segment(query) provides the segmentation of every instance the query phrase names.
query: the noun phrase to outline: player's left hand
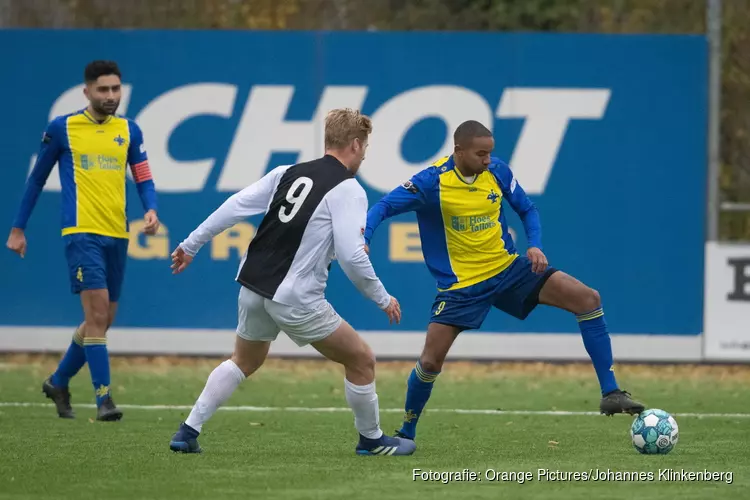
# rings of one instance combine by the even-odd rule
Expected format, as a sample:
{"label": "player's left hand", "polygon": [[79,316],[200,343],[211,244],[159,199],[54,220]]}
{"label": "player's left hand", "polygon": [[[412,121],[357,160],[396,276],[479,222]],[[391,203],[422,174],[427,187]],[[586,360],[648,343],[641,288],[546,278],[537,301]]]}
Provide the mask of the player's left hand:
{"label": "player's left hand", "polygon": [[186,267],[193,261],[193,257],[185,253],[183,249],[179,245],[171,255],[172,259],[172,263],[171,268],[173,270],[173,274],[178,274],[185,270]]}
{"label": "player's left hand", "polygon": [[152,209],[147,212],[144,217],[145,224],[143,230],[145,234],[150,235],[155,235],[159,229],[160,223],[156,211]]}
{"label": "player's left hand", "polygon": [[533,272],[540,274],[544,273],[548,266],[548,262],[546,256],[539,248],[533,247],[528,249],[527,254],[528,259],[531,261],[532,267]]}

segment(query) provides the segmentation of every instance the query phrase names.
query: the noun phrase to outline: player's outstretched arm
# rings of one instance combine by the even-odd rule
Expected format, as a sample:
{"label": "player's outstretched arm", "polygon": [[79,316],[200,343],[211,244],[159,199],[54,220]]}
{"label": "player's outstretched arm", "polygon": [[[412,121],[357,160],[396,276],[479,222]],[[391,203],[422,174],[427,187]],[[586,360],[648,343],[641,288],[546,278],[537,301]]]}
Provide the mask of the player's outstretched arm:
{"label": "player's outstretched arm", "polygon": [[386,219],[405,213],[420,210],[427,202],[427,192],[432,185],[431,172],[425,170],[416,175],[412,179],[397,187],[378,201],[367,213],[367,222],[364,235],[366,245],[369,245],[373,235],[378,226]]}
{"label": "player's outstretched arm", "polygon": [[6,245],[9,249],[18,253],[21,257],[25,256],[27,244],[25,236],[25,231],[28,221],[53,167],[57,163],[60,152],[60,146],[64,130],[57,119],[49,124],[44,133],[37,158],[34,166],[26,183],[26,187],[8,239]]}
{"label": "player's outstretched arm", "polygon": [[128,121],[130,132],[130,143],[128,153],[128,161],[145,214],[144,220],[145,220],[144,232],[149,235],[156,234],[159,228],[160,223],[158,217],[157,196],[152,174],[149,166],[147,154],[144,145],[142,132],[139,126],[133,121]]}
{"label": "player's outstretched arm", "polygon": [[180,243],[179,247],[187,256],[194,257],[202,247],[214,237],[247,217],[265,212],[270,202],[279,179],[287,167],[278,167],[267,174],[258,181],[231,196],[187,237],[184,241]]}
{"label": "player's outstretched arm", "polygon": [[367,254],[364,249],[364,243],[362,233],[363,225],[367,216],[367,199],[363,189],[355,180],[351,179],[346,181],[330,192],[326,202],[331,215],[333,234],[334,249],[340,266],[349,279],[362,294],[377,304],[380,309],[387,310],[391,302],[391,298],[375,272]]}

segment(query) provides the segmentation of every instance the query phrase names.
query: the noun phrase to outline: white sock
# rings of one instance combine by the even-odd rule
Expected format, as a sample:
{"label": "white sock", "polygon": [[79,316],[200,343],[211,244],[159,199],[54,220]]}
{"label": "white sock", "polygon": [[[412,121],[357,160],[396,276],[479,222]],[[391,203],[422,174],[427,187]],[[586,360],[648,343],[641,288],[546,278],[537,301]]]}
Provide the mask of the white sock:
{"label": "white sock", "polygon": [[374,439],[379,439],[383,434],[379,424],[379,412],[378,397],[375,388],[375,382],[362,386],[356,385],[345,379],[345,391],[347,402],[354,412],[355,418],[355,426],[359,433],[367,438]]}
{"label": "white sock", "polygon": [[230,359],[225,361],[215,368],[209,376],[203,390],[185,422],[187,425],[200,432],[204,423],[210,419],[215,412],[232,394],[235,390],[246,377],[240,368]]}

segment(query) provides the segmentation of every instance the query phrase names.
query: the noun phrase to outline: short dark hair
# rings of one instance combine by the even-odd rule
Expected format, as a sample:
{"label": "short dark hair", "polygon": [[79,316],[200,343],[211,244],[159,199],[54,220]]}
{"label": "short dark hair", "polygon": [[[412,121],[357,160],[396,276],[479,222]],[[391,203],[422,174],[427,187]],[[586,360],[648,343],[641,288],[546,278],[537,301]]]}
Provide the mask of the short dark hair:
{"label": "short dark hair", "polygon": [[492,132],[485,126],[479,122],[474,120],[470,120],[464,122],[457,127],[454,133],[454,144],[464,147],[468,146],[474,138],[483,137],[492,137]]}
{"label": "short dark hair", "polygon": [[89,63],[86,67],[84,73],[84,79],[86,83],[95,82],[100,76],[115,75],[121,78],[121,72],[116,62],[107,60],[96,60]]}

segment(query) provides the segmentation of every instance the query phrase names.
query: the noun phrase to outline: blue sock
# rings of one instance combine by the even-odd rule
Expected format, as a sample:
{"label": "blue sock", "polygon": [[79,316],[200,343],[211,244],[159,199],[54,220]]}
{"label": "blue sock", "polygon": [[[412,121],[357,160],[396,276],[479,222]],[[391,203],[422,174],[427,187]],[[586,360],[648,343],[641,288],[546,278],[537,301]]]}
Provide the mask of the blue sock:
{"label": "blue sock", "polygon": [[83,345],[83,338],[80,333],[79,329],[77,329],[69,347],[51,378],[52,384],[57,387],[68,387],[70,379],[77,374],[86,362],[86,357]]}
{"label": "blue sock", "polygon": [[435,380],[440,372],[427,372],[423,370],[419,361],[408,377],[404,421],[399,432],[412,439],[416,438],[416,427],[420,416],[430,396]]}
{"label": "blue sock", "polygon": [[614,373],[613,358],[611,342],[602,308],[576,316],[577,318],[582,335],[584,345],[592,361],[598,379],[600,384],[602,396],[619,388],[618,387]]}
{"label": "blue sock", "polygon": [[96,397],[96,403],[99,407],[103,400],[110,395],[110,370],[108,352],[106,342],[106,338],[92,338],[86,337],[84,340],[84,347],[87,360]]}

